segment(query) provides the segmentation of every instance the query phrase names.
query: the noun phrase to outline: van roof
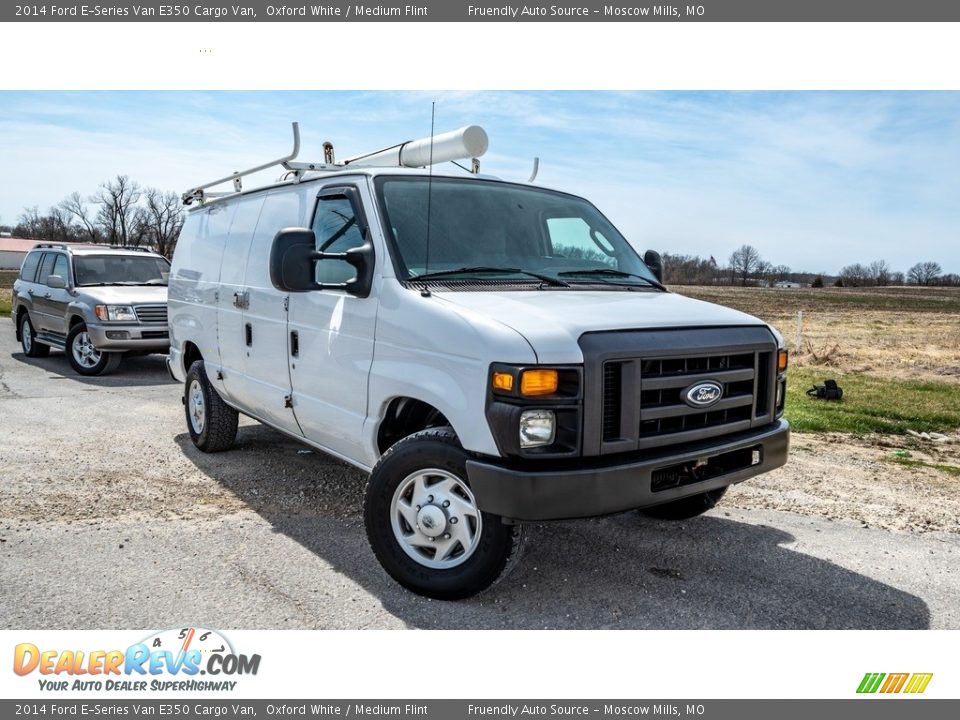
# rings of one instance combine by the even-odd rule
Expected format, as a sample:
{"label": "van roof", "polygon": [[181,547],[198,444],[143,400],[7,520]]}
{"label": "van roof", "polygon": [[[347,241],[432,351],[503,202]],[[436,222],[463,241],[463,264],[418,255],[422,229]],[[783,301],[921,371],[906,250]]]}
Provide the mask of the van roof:
{"label": "van roof", "polygon": [[191,213],[213,204],[225,202],[241,197],[282,187],[295,187],[306,183],[348,176],[365,176],[369,177],[386,176],[416,176],[441,178],[478,179],[488,181],[505,182],[501,177],[485,174],[473,174],[459,169],[438,171],[435,166],[432,172],[427,168],[415,168],[372,166],[347,166],[337,170],[307,171],[298,180],[294,177],[281,179],[269,184],[234,192],[230,192],[207,198],[202,203],[192,207],[187,211]]}

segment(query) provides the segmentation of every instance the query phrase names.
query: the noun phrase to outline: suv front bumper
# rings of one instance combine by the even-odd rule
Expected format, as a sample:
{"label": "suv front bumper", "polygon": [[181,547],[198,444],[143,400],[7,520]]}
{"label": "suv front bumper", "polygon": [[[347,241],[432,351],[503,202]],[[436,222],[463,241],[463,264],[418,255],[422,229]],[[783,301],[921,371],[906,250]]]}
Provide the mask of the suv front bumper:
{"label": "suv front bumper", "polygon": [[[786,464],[789,446],[789,424],[782,419],[768,426],[677,448],[667,448],[635,456],[630,461],[613,464],[600,458],[584,458],[548,469],[535,469],[534,465],[514,467],[473,459],[467,460],[467,471],[472,490],[481,510],[512,519],[532,521],[590,517],[657,505],[737,483]],[[699,465],[692,475],[686,471],[694,465]],[[669,486],[675,479],[683,477],[676,486]]]}
{"label": "suv front bumper", "polygon": [[93,344],[98,350],[112,351],[137,350],[160,352],[167,352],[169,345],[169,331],[167,325],[142,325],[135,323],[112,323],[108,325],[92,324],[87,324],[87,330]]}

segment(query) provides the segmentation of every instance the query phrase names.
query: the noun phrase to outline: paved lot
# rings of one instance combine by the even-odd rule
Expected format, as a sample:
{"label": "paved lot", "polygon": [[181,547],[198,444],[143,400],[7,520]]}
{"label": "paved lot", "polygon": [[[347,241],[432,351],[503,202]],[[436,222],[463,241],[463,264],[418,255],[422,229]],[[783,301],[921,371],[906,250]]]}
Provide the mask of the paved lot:
{"label": "paved lot", "polygon": [[[255,423],[243,423],[236,450],[208,457],[195,450],[186,436],[178,386],[168,379],[161,356],[129,359],[114,376],[89,379],[74,375],[59,352],[44,360],[25,359],[13,339],[12,322],[0,319],[0,628],[149,628],[189,623],[224,628],[960,628],[960,535],[940,532],[917,534],[862,527],[860,522],[827,519],[747,506],[735,494],[730,506],[684,524],[658,522],[630,513],[604,519],[528,526],[525,558],[508,578],[481,596],[455,604],[422,599],[399,588],[381,571],[367,545],[359,514],[364,477],[355,471]],[[777,472],[788,483],[790,468]]]}

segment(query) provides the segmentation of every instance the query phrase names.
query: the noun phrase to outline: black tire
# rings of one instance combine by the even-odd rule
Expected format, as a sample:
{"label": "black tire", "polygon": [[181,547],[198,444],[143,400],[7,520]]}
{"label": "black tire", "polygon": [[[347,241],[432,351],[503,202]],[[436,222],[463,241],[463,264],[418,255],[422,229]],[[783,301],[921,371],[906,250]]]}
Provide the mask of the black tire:
{"label": "black tire", "polygon": [[686,520],[700,515],[714,508],[726,493],[727,486],[671,502],[643,509],[639,512],[649,517],[666,520]]}
{"label": "black tire", "polygon": [[[226,404],[209,382],[202,359],[197,360],[190,366],[185,380],[184,393],[184,405],[188,431],[195,446],[203,452],[211,453],[227,450],[234,444],[238,426],[238,412]],[[195,390],[200,393],[202,400],[202,418],[191,414],[198,409],[190,396]]]}
{"label": "black tire", "polygon": [[523,538],[522,525],[505,525],[500,516],[478,511],[480,521],[472,551],[456,567],[444,568],[430,567],[413,558],[401,545],[393,526],[394,499],[401,485],[422,470],[438,470],[455,477],[463,486],[467,486],[466,462],[467,456],[451,428],[435,428],[421,431],[399,441],[384,454],[371,473],[366,490],[364,506],[364,517],[369,542],[378,560],[389,575],[401,585],[418,594],[437,599],[452,600],[467,598],[484,590],[506,575],[519,559]]}
{"label": "black tire", "polygon": [[[89,344],[86,325],[80,321],[71,328],[67,335],[65,350],[68,361],[76,373],[86,376],[96,376],[110,374],[118,368],[121,362],[123,353],[91,350],[89,355],[82,355],[81,345]],[[87,359],[84,363],[76,356],[79,354]]]}
{"label": "black tire", "polygon": [[21,343],[24,354],[28,357],[35,358],[48,357],[51,347],[36,340],[36,333],[29,318],[29,314],[24,312],[20,320],[20,331]]}

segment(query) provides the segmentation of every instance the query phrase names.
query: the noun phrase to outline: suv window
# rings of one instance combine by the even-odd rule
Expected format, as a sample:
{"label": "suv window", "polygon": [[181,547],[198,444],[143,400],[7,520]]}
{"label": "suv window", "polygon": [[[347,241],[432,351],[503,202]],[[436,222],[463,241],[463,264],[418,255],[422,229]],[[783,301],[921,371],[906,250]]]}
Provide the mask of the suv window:
{"label": "suv window", "polygon": [[35,251],[29,253],[25,259],[22,266],[20,276],[21,279],[28,282],[34,282],[42,254],[43,253]]}
{"label": "suv window", "polygon": [[167,285],[170,267],[166,259],[153,255],[121,255],[74,255],[75,278],[77,286],[92,285]]}
{"label": "suv window", "polygon": [[51,274],[53,266],[57,253],[49,253],[44,253],[39,272],[36,282],[42,284],[46,284],[48,276]]}
{"label": "suv window", "polygon": [[62,254],[56,254],[55,261],[51,275],[59,275],[63,280],[69,284],[68,272],[68,265],[66,256]]}
{"label": "suv window", "polygon": [[[362,246],[364,242],[351,201],[347,197],[334,195],[320,198],[314,220],[313,227],[316,237],[316,249],[322,252],[344,252],[353,248]],[[325,260],[316,263],[315,279],[317,283],[345,283],[356,276],[356,269],[347,262],[338,260]]]}

